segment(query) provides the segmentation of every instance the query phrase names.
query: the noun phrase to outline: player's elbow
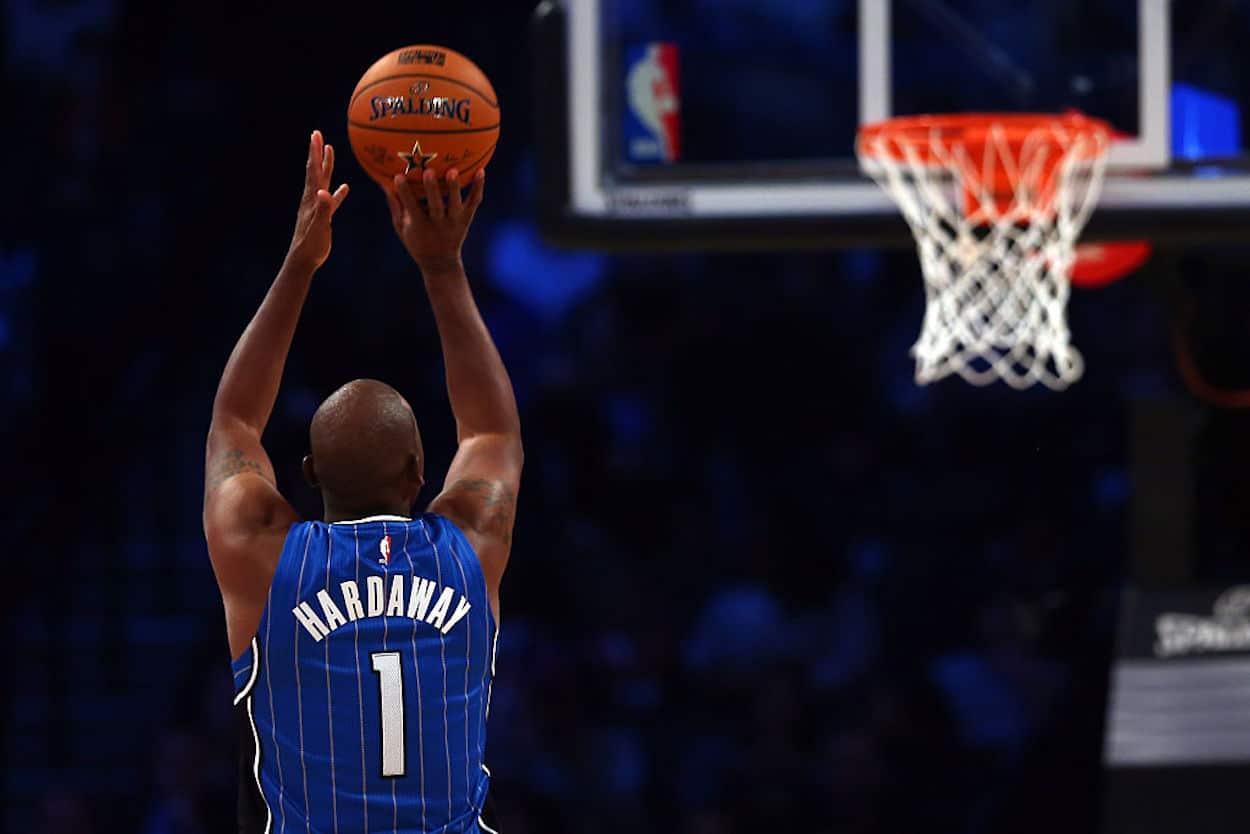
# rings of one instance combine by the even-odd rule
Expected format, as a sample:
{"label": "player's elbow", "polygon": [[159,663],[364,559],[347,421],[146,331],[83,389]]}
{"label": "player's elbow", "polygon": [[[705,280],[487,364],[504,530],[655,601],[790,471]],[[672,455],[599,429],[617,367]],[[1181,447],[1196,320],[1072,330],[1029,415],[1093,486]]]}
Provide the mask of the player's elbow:
{"label": "player's elbow", "polygon": [[457,440],[458,444],[483,442],[495,446],[506,446],[513,447],[520,455],[522,442],[519,421],[508,421],[490,425],[473,426],[461,421],[457,421]]}
{"label": "player's elbow", "polygon": [[513,441],[510,451],[512,462],[515,468],[519,472],[522,470],[524,462],[524,449],[519,429],[513,437]]}
{"label": "player's elbow", "polygon": [[512,468],[519,472],[523,466],[524,460],[524,450],[521,435],[519,429],[515,431],[498,433],[492,439],[498,451],[498,455]]}
{"label": "player's elbow", "polygon": [[263,432],[268,416],[264,414],[258,414],[238,403],[233,403],[220,397],[214,401],[210,425],[210,435],[214,432],[230,434],[240,432],[260,436]]}
{"label": "player's elbow", "polygon": [[476,454],[482,454],[502,465],[517,472],[521,471],[524,461],[524,449],[519,429],[515,431],[499,431],[468,433],[462,433],[458,440],[461,450],[470,450]]}
{"label": "player's elbow", "polygon": [[235,442],[235,439],[242,436],[260,438],[264,428],[253,425],[250,421],[228,413],[220,412],[215,410],[211,420],[206,440],[206,451],[209,456],[217,449]]}

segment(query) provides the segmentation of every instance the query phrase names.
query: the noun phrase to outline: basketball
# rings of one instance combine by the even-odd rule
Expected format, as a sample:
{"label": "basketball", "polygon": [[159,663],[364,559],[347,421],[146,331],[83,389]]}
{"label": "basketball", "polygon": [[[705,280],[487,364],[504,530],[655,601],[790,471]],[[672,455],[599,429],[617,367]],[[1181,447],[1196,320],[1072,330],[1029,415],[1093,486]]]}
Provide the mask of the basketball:
{"label": "basketball", "polygon": [[471,60],[453,50],[433,45],[416,45],[399,48],[376,61],[361,78],[352,95],[348,110],[348,134],[354,154],[369,176],[385,186],[399,173],[419,178],[424,170],[433,170],[441,179],[450,168],[458,169],[461,186],[469,184],[474,174],[488,163],[496,147],[500,129],[500,110],[496,94],[488,78]]}

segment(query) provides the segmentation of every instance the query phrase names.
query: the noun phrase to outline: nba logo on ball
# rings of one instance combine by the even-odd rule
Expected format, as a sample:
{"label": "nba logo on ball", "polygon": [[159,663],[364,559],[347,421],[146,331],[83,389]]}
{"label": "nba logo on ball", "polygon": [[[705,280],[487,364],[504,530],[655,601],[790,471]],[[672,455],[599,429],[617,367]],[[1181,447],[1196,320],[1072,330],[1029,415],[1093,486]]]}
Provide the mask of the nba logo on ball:
{"label": "nba logo on ball", "polygon": [[627,48],[625,70],[624,125],[625,159],[631,162],[676,162],[680,157],[680,104],[678,76],[678,52],[675,44],[653,42]]}

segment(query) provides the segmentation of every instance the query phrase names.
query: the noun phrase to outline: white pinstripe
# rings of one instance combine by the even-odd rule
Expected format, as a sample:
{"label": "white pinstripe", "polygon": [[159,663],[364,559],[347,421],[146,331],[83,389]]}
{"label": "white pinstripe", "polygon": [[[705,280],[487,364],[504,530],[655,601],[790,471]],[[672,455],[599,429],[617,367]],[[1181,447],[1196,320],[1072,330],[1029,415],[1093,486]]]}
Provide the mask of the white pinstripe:
{"label": "white pinstripe", "polygon": [[[398,834],[397,797],[396,789],[397,779],[390,779],[391,787],[393,810],[393,830],[394,834]],[[383,651],[388,650],[388,617],[383,617],[383,627],[384,631],[383,640]],[[385,520],[382,522],[383,536],[388,536],[388,531]],[[384,571],[389,579],[389,567],[390,561],[388,559],[384,567]],[[405,772],[407,772],[406,763],[405,764]]]}
{"label": "white pinstripe", "polygon": [[[357,677],[358,699],[360,727],[362,778],[362,792],[363,822],[365,831],[369,831],[367,784],[366,746],[364,723],[363,686],[360,669],[359,646],[359,634],[360,624],[358,618],[354,623],[354,655]],[[360,573],[360,563],[358,527],[352,527],[355,549],[355,582],[359,587]]]}
{"label": "white pinstripe", "polygon": [[[466,625],[466,645],[464,697],[465,719],[464,727],[465,733],[465,748],[466,784],[467,800],[471,802],[473,793],[471,786],[472,782],[470,775],[471,771],[469,764],[471,759],[469,747],[470,739],[470,726],[468,709],[469,673],[471,654],[471,624],[472,616],[466,616],[464,621]],[[455,546],[453,537],[450,549],[461,577],[462,585],[467,596],[467,578],[464,572],[463,564]]]}
{"label": "white pinstripe", "polygon": [[[452,806],[452,780],[450,756],[449,731],[449,718],[447,710],[447,681],[446,648],[445,636],[440,635],[440,650],[443,675],[443,697],[442,701],[444,714],[444,746],[447,765],[448,783],[448,805],[449,813]],[[420,523],[428,542],[433,550],[436,566],[438,586],[443,587],[443,581],[441,573],[441,561],[438,550],[431,537],[427,526],[423,518]]]}
{"label": "white pinstripe", "polygon": [[[420,681],[419,662],[416,643],[416,626],[414,622],[411,634],[412,640],[414,670],[416,678],[416,689],[418,701],[418,744],[420,767],[420,788],[422,815],[422,830],[429,830],[426,821],[426,809],[427,805],[425,787],[424,752],[423,740],[424,716],[422,701],[422,689]],[[410,563],[410,583],[416,579],[415,563],[407,549],[410,530],[410,525],[405,525],[405,535],[403,547],[403,551]]]}
{"label": "white pinstripe", "polygon": [[490,668],[490,679],[488,686],[485,713],[486,720],[489,720],[491,697],[493,693],[493,680],[496,674],[495,669],[497,654],[499,634],[499,624],[497,620],[494,634]]}
{"label": "white pinstripe", "polygon": [[[299,671],[299,647],[300,635],[298,629],[294,629],[294,660],[297,695],[297,708],[300,744],[300,759],[303,781],[304,805],[306,828],[306,834],[311,834],[311,811],[310,813],[306,765],[303,754],[304,748],[304,736],[302,714],[302,694],[301,677]],[[310,523],[306,545],[297,582],[296,594],[297,598],[302,589],[302,582],[314,527]]]}
{"label": "white pinstripe", "polygon": [[[323,640],[325,648],[325,659],[327,710],[331,778],[331,791],[333,822],[333,830],[338,833],[337,790],[335,769],[334,730],[330,668],[329,649],[330,640]],[[327,550],[325,578],[325,589],[328,593],[331,573],[332,542],[333,538],[332,531],[327,528]]]}
{"label": "white pinstripe", "polygon": [[[271,580],[264,617],[266,618],[266,643],[264,652],[268,699],[271,716],[271,730],[273,742],[275,760],[277,765],[279,785],[278,803],[281,821],[280,831],[285,834],[286,824],[284,801],[284,777],[280,758],[281,754],[276,735],[276,713],[274,708],[272,680],[270,673],[269,656],[270,638],[273,615],[272,599],[273,595],[273,584]],[[311,526],[307,537],[311,539]]]}

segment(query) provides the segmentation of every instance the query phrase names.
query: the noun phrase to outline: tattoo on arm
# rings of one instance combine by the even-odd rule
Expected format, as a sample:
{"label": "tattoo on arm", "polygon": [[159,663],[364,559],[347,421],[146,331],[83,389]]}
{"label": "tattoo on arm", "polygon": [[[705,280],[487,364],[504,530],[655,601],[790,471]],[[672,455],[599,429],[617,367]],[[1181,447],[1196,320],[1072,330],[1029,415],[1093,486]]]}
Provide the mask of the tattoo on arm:
{"label": "tattoo on arm", "polygon": [[205,492],[206,497],[211,494],[224,482],[235,475],[249,472],[257,474],[268,479],[265,469],[258,461],[248,458],[241,449],[233,448],[216,455],[207,465]]}
{"label": "tattoo on arm", "polygon": [[474,507],[472,527],[481,534],[496,536],[506,545],[510,546],[515,513],[516,493],[501,481],[481,479],[462,479],[455,482],[445,491],[448,496],[459,498]]}

